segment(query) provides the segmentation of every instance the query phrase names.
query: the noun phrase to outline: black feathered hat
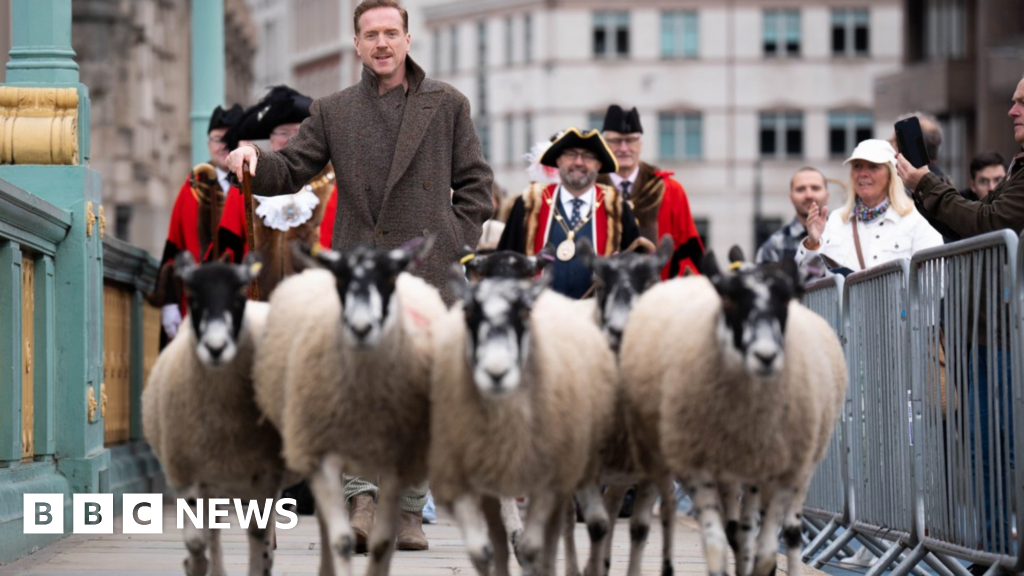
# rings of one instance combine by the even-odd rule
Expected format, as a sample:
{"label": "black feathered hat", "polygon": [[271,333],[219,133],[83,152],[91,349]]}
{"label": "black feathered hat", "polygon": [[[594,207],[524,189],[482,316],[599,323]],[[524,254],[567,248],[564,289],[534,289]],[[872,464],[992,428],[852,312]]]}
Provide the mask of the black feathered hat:
{"label": "black feathered hat", "polygon": [[234,149],[240,140],[263,140],[268,139],[275,128],[283,124],[300,123],[306,118],[310,116],[310,110],[313,100],[309,97],[285,85],[279,85],[271,88],[267,95],[252,107],[245,111],[244,116],[228,133],[224,138],[230,148]]}
{"label": "black feathered hat", "polygon": [[601,134],[596,130],[591,130],[585,133],[581,133],[578,128],[572,127],[563,132],[546,150],[539,162],[543,165],[557,168],[557,160],[567,149],[580,148],[593,152],[601,163],[600,174],[618,172],[618,163]]}
{"label": "black feathered hat", "polygon": [[625,134],[634,133],[643,133],[638,111],[634,106],[629,112],[625,112],[619,105],[611,105],[607,110],[603,125],[602,132],[607,131],[613,131]]}
{"label": "black feathered hat", "polygon": [[208,134],[214,130],[220,128],[231,128],[237,124],[244,115],[244,109],[238,104],[236,104],[227,110],[218,105],[212,113],[208,127]]}

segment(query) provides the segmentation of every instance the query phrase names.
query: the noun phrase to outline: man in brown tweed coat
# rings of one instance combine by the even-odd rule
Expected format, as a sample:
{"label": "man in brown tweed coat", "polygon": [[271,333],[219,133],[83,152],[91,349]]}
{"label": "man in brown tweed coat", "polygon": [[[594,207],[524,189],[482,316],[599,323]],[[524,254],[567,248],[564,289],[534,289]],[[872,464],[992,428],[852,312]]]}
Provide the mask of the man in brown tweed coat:
{"label": "man in brown tweed coat", "polygon": [[[492,211],[490,195],[493,177],[472,124],[468,99],[452,86],[425,77],[424,71],[409,57],[408,12],[393,0],[364,0],[354,11],[355,46],[364,66],[361,83],[313,102],[309,116],[285,148],[276,153],[241,145],[228,158],[228,167],[240,180],[244,161],[249,163],[255,194],[270,195],[297,190],[331,161],[336,173],[338,204],[331,247],[342,252],[362,244],[388,249],[397,248],[415,237],[437,234],[431,254],[415,271],[438,289],[447,304],[455,302],[455,292],[449,285],[450,270],[463,245],[475,246]],[[363,551],[373,522],[375,485],[365,480],[346,477],[345,495],[350,499],[350,519]],[[398,549],[425,549],[429,546],[421,526],[426,486],[404,495],[397,544]]]}

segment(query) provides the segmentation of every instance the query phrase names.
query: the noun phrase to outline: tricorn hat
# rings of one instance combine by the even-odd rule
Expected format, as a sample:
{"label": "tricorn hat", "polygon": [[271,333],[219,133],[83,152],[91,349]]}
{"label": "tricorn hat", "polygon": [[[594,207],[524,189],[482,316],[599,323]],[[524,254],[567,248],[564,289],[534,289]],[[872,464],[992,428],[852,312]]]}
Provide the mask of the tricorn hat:
{"label": "tricorn hat", "polygon": [[230,148],[236,148],[239,140],[263,140],[268,139],[275,128],[283,124],[300,123],[306,118],[310,116],[310,110],[313,100],[309,97],[285,85],[279,85],[271,88],[269,93],[254,106],[245,111],[244,116],[228,133],[225,138]]}
{"label": "tricorn hat", "polygon": [[572,127],[563,132],[546,150],[540,160],[541,165],[557,167],[557,160],[567,149],[580,148],[593,152],[601,163],[600,174],[618,172],[618,163],[601,134],[595,129],[582,134],[579,129]]}
{"label": "tricorn hat", "polygon": [[230,128],[234,126],[240,121],[244,114],[243,108],[238,103],[230,108],[225,109],[218,105],[212,113],[208,127],[208,134],[214,130],[220,128]]}
{"label": "tricorn hat", "polygon": [[619,105],[611,105],[607,110],[603,125],[602,132],[607,131],[612,131],[625,134],[634,133],[643,133],[638,111],[634,106],[629,112],[625,112]]}

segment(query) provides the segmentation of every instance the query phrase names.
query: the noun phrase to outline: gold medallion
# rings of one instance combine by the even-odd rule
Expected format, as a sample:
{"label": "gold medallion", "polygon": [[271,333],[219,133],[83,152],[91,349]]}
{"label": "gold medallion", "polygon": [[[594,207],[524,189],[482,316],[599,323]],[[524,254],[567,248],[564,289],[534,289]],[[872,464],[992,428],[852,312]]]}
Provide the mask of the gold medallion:
{"label": "gold medallion", "polygon": [[572,240],[568,239],[563,241],[557,246],[556,255],[558,259],[564,262],[568,262],[575,256],[576,250],[575,244]]}

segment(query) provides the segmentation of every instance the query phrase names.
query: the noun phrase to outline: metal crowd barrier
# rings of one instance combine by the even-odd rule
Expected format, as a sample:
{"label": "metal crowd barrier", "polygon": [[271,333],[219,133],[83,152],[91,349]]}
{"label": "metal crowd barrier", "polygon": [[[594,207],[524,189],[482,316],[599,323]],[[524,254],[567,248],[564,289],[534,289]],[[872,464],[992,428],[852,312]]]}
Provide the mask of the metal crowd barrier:
{"label": "metal crowd barrier", "polygon": [[847,403],[827,457],[818,467],[804,508],[814,539],[803,552],[813,567],[819,567],[848,547],[854,537],[878,557],[866,576],[877,576],[892,567],[892,575],[925,574],[917,564],[925,562],[940,576],[970,576],[960,560],[992,566],[986,576],[994,576],[1001,569],[1024,571],[1024,537],[1015,528],[1015,502],[1024,502],[1024,472],[1014,466],[1014,445],[1024,444],[1024,382],[1010,377],[1024,370],[1024,344],[1019,326],[1024,305],[1024,246],[1011,231],[1000,231],[918,253],[913,259],[896,261],[841,279],[823,280],[808,286],[805,304],[829,321],[844,341],[850,378]]}
{"label": "metal crowd barrier", "polygon": [[[830,543],[839,528],[849,524],[849,499],[847,493],[848,483],[844,481],[848,474],[847,465],[846,428],[848,407],[850,403],[848,390],[842,416],[837,423],[825,458],[818,464],[805,501],[804,518],[807,528],[816,535],[804,550],[805,561],[824,545]],[[803,304],[822,317],[830,324],[842,341],[844,333],[843,325],[844,319],[843,308],[844,278],[840,274],[814,282],[806,287]]]}

